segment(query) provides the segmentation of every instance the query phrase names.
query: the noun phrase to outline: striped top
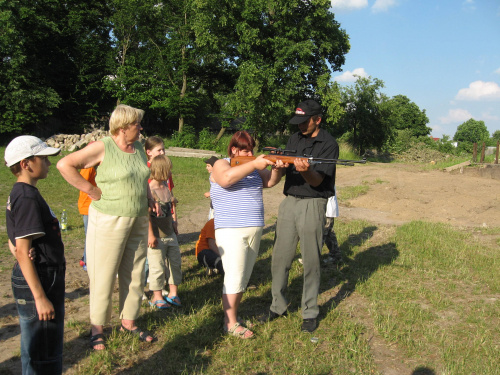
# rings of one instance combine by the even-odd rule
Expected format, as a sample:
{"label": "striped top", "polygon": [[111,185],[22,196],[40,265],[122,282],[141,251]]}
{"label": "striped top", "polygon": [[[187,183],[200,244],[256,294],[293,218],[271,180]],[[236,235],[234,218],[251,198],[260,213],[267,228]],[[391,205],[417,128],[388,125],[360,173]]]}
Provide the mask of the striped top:
{"label": "striped top", "polygon": [[140,142],[134,142],[135,153],[126,153],[119,148],[111,137],[106,137],[100,140],[105,144],[105,154],[102,163],[98,166],[95,180],[102,193],[100,201],[92,201],[91,205],[98,211],[107,215],[127,217],[136,217],[147,216],[148,212],[147,195],[148,179],[150,171],[146,164],[147,158]]}
{"label": "striped top", "polygon": [[214,208],[215,229],[226,228],[264,227],[264,211],[262,191],[263,191],[263,183],[259,173],[255,170],[252,173],[236,183],[227,188],[223,188],[217,183],[210,181],[211,186],[210,195]]}

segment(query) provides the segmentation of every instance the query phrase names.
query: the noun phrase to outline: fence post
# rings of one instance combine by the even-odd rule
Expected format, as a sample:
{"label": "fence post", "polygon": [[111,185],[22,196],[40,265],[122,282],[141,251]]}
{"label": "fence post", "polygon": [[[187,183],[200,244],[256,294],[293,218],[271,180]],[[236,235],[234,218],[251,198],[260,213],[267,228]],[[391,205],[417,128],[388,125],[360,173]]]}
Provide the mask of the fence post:
{"label": "fence post", "polygon": [[476,163],[477,161],[477,143],[474,143],[473,146],[473,154],[472,159],[473,163]]}
{"label": "fence post", "polygon": [[485,158],[485,142],[483,142],[482,147],[481,155],[480,159],[480,163],[483,163]]}
{"label": "fence post", "polygon": [[497,141],[496,149],[496,153],[495,164],[498,164],[499,157],[500,141]]}

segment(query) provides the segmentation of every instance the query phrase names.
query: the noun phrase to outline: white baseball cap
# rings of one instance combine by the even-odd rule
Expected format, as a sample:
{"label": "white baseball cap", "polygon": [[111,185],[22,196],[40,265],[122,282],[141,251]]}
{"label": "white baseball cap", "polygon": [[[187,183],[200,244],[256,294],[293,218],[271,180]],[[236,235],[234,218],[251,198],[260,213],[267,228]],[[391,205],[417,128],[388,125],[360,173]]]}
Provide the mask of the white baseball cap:
{"label": "white baseball cap", "polygon": [[33,136],[24,135],[15,138],[9,143],[5,150],[4,160],[8,168],[24,159],[34,156],[49,156],[56,155],[60,152],[59,148],[50,147],[40,139]]}

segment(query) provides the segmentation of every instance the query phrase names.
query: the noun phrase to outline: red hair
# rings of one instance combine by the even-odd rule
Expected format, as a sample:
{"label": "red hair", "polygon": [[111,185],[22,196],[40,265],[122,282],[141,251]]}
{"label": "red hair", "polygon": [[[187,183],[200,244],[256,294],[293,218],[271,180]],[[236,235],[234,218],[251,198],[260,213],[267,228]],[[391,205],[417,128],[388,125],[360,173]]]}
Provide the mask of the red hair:
{"label": "red hair", "polygon": [[251,135],[246,131],[237,131],[232,137],[229,143],[228,150],[228,154],[231,158],[232,154],[232,148],[235,147],[240,150],[252,151],[255,147],[255,141]]}

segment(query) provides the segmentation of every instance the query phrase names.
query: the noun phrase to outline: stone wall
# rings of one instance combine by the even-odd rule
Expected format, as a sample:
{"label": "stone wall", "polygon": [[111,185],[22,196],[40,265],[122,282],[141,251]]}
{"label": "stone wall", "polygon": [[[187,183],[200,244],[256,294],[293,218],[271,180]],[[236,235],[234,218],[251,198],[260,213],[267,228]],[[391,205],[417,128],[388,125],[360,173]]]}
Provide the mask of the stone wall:
{"label": "stone wall", "polygon": [[[92,132],[80,135],[76,134],[57,134],[52,136],[45,140],[45,141],[49,146],[59,148],[66,151],[72,152],[83,148],[91,142],[98,140],[109,135],[108,131],[101,129],[94,129]],[[222,156],[214,151],[182,148],[176,147],[171,147],[164,152],[168,156],[187,157],[208,158],[214,156],[221,158]],[[141,133],[139,140],[144,146],[145,139]]]}
{"label": "stone wall", "polygon": [[60,148],[67,151],[75,151],[80,149],[84,147],[91,142],[98,140],[109,135],[109,131],[102,129],[94,129],[92,132],[80,135],[76,134],[56,134],[45,140],[48,145],[52,147]]}

